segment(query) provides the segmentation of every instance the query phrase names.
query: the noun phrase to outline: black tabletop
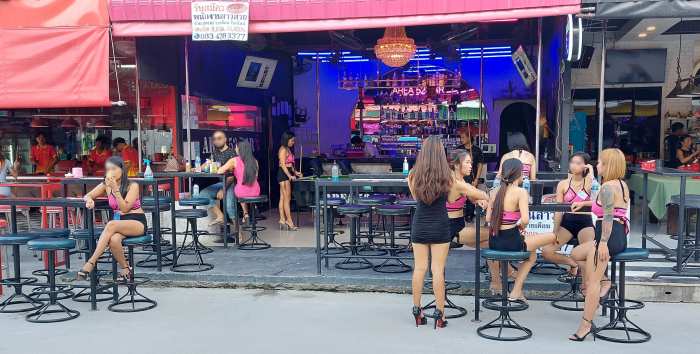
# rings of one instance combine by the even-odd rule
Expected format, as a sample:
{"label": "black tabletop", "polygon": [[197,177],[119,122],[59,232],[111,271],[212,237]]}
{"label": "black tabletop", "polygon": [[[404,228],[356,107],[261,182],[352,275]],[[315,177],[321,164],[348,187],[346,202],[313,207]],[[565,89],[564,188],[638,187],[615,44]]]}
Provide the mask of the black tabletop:
{"label": "black tabletop", "polygon": [[[27,198],[0,198],[0,205],[17,205],[33,207],[54,206],[81,207],[85,207],[85,201],[81,198],[53,198],[49,199]],[[95,199],[95,207],[99,208],[104,206],[108,206],[108,201],[105,199]]]}
{"label": "black tabletop", "polygon": [[223,176],[227,176],[231,173],[221,174],[216,173],[194,172],[155,172],[153,177],[159,178],[164,177],[168,177],[173,178],[171,177],[190,178],[215,178],[219,179]]}
{"label": "black tabletop", "polygon": [[[61,179],[60,183],[65,184],[76,184],[80,185],[85,184],[96,184],[100,183],[105,179],[102,177],[83,177],[79,178],[65,178]],[[161,184],[171,181],[171,179],[164,176],[162,177],[159,176],[152,179],[138,178],[132,177],[128,179],[139,184],[152,184],[156,183]]]}

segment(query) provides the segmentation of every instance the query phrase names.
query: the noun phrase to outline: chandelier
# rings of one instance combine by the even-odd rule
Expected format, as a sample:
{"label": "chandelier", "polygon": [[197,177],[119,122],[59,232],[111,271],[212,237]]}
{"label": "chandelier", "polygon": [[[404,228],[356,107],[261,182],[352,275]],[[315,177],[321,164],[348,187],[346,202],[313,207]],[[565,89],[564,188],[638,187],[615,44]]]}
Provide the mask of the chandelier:
{"label": "chandelier", "polygon": [[386,65],[392,67],[401,67],[407,64],[408,62],[414,55],[416,50],[416,46],[413,39],[406,36],[405,27],[387,27],[383,37],[378,40],[374,48],[376,57],[382,61]]}

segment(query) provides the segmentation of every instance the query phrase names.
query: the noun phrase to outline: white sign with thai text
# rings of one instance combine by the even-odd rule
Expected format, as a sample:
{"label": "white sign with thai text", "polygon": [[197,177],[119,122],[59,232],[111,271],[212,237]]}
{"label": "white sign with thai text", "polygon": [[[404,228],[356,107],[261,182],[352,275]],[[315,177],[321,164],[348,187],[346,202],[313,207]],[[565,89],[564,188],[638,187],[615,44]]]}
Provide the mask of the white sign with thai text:
{"label": "white sign with thai text", "polygon": [[191,7],[192,41],[221,41],[226,40],[243,41],[247,41],[248,37],[249,11],[249,5],[248,1],[192,1]]}
{"label": "white sign with thai text", "polygon": [[530,211],[529,220],[525,233],[528,234],[543,233],[554,232],[554,212]]}

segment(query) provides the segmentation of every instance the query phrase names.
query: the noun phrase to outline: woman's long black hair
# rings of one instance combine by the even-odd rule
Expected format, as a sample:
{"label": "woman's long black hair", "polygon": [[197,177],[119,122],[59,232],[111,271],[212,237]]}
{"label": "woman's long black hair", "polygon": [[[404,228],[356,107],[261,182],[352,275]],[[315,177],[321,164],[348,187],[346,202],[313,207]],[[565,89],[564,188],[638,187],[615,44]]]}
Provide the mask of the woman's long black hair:
{"label": "woman's long black hair", "polygon": [[281,146],[286,148],[291,151],[293,149],[292,148],[288,146],[288,141],[295,137],[295,134],[291,131],[285,131],[282,135],[280,145],[281,143]]}
{"label": "woman's long black hair", "polygon": [[510,151],[520,150],[524,150],[530,152],[530,148],[526,138],[524,134],[520,132],[513,132],[509,137],[508,135],[507,140],[508,146]]}
{"label": "woman's long black hair", "polygon": [[251,145],[247,140],[242,140],[237,144],[239,156],[242,160],[244,164],[244,173],[243,184],[249,186],[254,184],[257,179],[258,171],[258,163],[253,154],[253,150]]}
{"label": "woman's long black hair", "polygon": [[113,164],[121,169],[122,173],[120,184],[120,192],[124,197],[128,193],[128,189],[130,184],[128,177],[128,171],[126,168],[124,161],[121,157],[117,156],[111,156],[105,161],[105,165],[109,163]]}
{"label": "woman's long black hair", "polygon": [[501,184],[496,195],[491,212],[491,235],[494,236],[498,234],[502,221],[505,195],[509,185],[518,180],[522,174],[522,162],[518,159],[513,158],[504,160],[501,173]]}

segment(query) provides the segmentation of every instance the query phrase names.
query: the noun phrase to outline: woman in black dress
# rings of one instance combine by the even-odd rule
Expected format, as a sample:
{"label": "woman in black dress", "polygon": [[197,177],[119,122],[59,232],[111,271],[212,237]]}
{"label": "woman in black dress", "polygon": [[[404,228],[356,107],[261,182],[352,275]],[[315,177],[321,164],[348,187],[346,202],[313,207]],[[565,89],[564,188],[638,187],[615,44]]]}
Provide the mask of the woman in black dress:
{"label": "woman in black dress", "polygon": [[414,258],[414,269],[412,279],[413,303],[413,313],[416,325],[425,325],[427,321],[421,309],[421,295],[423,290],[425,274],[428,268],[429,255],[432,255],[432,261],[430,265],[432,273],[433,291],[436,301],[436,307],[433,316],[435,323],[435,327],[444,327],[448,324],[444,317],[445,295],[444,270],[452,235],[450,234],[449,221],[446,205],[447,197],[453,181],[451,171],[447,161],[444,146],[438,136],[431,136],[424,140],[415,164],[408,177],[408,185],[412,195],[417,204],[411,227],[411,236]]}

